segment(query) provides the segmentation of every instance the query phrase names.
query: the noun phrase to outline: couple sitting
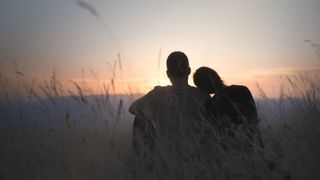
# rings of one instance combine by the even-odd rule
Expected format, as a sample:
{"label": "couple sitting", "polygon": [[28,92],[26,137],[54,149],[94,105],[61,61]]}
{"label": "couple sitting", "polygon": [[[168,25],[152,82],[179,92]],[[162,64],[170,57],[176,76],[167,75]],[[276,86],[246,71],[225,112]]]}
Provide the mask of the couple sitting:
{"label": "couple sitting", "polygon": [[[160,143],[164,144],[166,143],[170,146],[169,141],[176,138],[178,143],[183,138],[188,138],[192,131],[201,131],[204,129],[203,124],[213,126],[218,132],[217,134],[223,135],[228,134],[232,136],[232,131],[231,133],[226,130],[231,126],[237,126],[243,124],[249,124],[255,127],[257,123],[257,110],[252,96],[247,87],[235,85],[228,86],[224,84],[220,77],[214,70],[207,67],[202,67],[196,70],[194,77],[194,83],[198,88],[188,85],[188,77],[191,72],[187,56],[182,52],[177,51],[171,53],[167,59],[167,75],[173,86],[162,87],[158,86],[132,104],[129,109],[130,113],[134,114],[135,118],[133,126],[133,149],[138,155],[145,148],[153,151]],[[209,94],[214,94],[213,98]],[[182,133],[182,137],[177,135]]]}

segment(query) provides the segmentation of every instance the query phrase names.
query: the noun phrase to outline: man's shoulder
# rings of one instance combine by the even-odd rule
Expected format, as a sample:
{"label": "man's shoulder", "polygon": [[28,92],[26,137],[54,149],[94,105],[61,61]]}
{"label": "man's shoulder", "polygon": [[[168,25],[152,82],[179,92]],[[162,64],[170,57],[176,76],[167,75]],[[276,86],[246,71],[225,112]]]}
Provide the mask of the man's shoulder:
{"label": "man's shoulder", "polygon": [[140,110],[147,108],[151,108],[154,104],[158,103],[159,99],[161,99],[168,90],[171,87],[167,86],[156,86],[146,94],[140,98],[133,102],[129,108],[129,112],[136,114],[137,111]]}
{"label": "man's shoulder", "polygon": [[155,86],[155,87],[139,99],[148,99],[158,97],[159,95],[164,93],[168,91],[169,88],[170,90],[170,86]]}
{"label": "man's shoulder", "polygon": [[187,98],[191,101],[188,101],[192,104],[196,104],[195,105],[200,107],[194,107],[197,108],[202,108],[199,106],[204,106],[207,101],[210,101],[211,98],[209,94],[204,93],[203,91],[198,88],[191,86],[189,86],[189,91],[188,96]]}
{"label": "man's shoulder", "polygon": [[191,86],[189,86],[189,88],[193,94],[199,97],[207,98],[211,98],[210,97],[209,95],[205,93],[201,90],[198,88]]}
{"label": "man's shoulder", "polygon": [[170,91],[172,88],[172,86],[156,86],[145,95],[148,96],[156,97],[162,94],[164,94],[170,92]]}

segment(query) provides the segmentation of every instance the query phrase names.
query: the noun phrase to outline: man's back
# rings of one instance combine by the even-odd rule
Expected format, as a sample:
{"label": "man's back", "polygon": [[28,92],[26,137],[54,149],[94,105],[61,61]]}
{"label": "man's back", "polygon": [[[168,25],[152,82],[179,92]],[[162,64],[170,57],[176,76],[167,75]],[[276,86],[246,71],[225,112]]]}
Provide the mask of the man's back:
{"label": "man's back", "polygon": [[179,118],[179,119],[192,120],[196,119],[203,114],[205,110],[203,106],[204,102],[208,100],[209,96],[202,92],[198,89],[194,87],[189,86],[179,87],[169,86],[163,87],[157,86],[151,91],[143,97],[139,99],[130,106],[129,111],[133,114],[140,117],[147,119],[151,121],[159,128],[170,125]]}
{"label": "man's back", "polygon": [[155,141],[167,142],[169,139],[176,138],[176,136],[181,130],[188,131],[187,129],[193,128],[195,124],[200,122],[200,120],[204,118],[206,112],[204,106],[204,102],[208,100],[210,97],[198,89],[188,85],[180,87],[171,86],[163,87],[156,87],[143,97],[139,99],[131,105],[129,111],[136,116],[133,129],[134,133],[134,142],[142,138],[144,142],[149,144],[146,146],[151,146],[152,149],[155,145]]}

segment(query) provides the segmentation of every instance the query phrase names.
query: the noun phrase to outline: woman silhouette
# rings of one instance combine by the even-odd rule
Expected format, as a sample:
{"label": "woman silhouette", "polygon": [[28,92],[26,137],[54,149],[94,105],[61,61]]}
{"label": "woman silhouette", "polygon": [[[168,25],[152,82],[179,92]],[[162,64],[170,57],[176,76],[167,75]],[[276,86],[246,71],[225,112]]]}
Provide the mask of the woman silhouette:
{"label": "woman silhouette", "polygon": [[208,94],[215,94],[205,105],[211,116],[211,122],[217,126],[219,130],[220,134],[227,134],[233,136],[233,132],[228,128],[231,126],[245,126],[248,131],[245,132],[251,140],[258,141],[262,147],[262,144],[259,131],[257,127],[258,122],[258,118],[256,106],[252,95],[250,91],[246,86],[238,85],[231,85],[229,86],[225,85],[221,78],[216,71],[210,68],[206,67],[201,67],[197,69],[193,77],[195,85],[204,92]]}

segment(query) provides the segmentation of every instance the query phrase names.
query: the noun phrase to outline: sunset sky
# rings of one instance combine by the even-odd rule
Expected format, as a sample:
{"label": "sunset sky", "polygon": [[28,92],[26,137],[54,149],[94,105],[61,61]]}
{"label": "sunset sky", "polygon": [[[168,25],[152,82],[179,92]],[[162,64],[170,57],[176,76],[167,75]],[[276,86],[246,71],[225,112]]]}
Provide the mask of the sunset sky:
{"label": "sunset sky", "polygon": [[[192,71],[201,66],[208,66],[214,69],[220,74],[227,84],[244,84],[248,86],[256,93],[254,89],[256,83],[264,84],[269,94],[275,93],[271,90],[279,83],[276,79],[283,74],[288,74],[301,71],[306,72],[320,70],[320,59],[315,49],[303,41],[308,40],[320,43],[320,0],[160,0],[82,0],[94,7],[95,12],[80,6],[77,0],[0,0],[0,57],[8,56],[7,67],[11,62],[16,61],[19,67],[26,75],[38,78],[49,77],[53,67],[57,72],[59,77],[67,82],[70,80],[77,81],[82,79],[82,68],[86,79],[95,88],[99,89],[95,79],[90,71],[91,68],[102,82],[109,82],[112,76],[113,66],[117,62],[116,73],[117,93],[125,93],[129,91],[128,85],[135,92],[146,92],[156,84],[165,85],[170,84],[165,75],[165,60],[169,53],[176,50],[184,51],[189,58]],[[121,69],[117,55],[119,51],[121,62]]]}

